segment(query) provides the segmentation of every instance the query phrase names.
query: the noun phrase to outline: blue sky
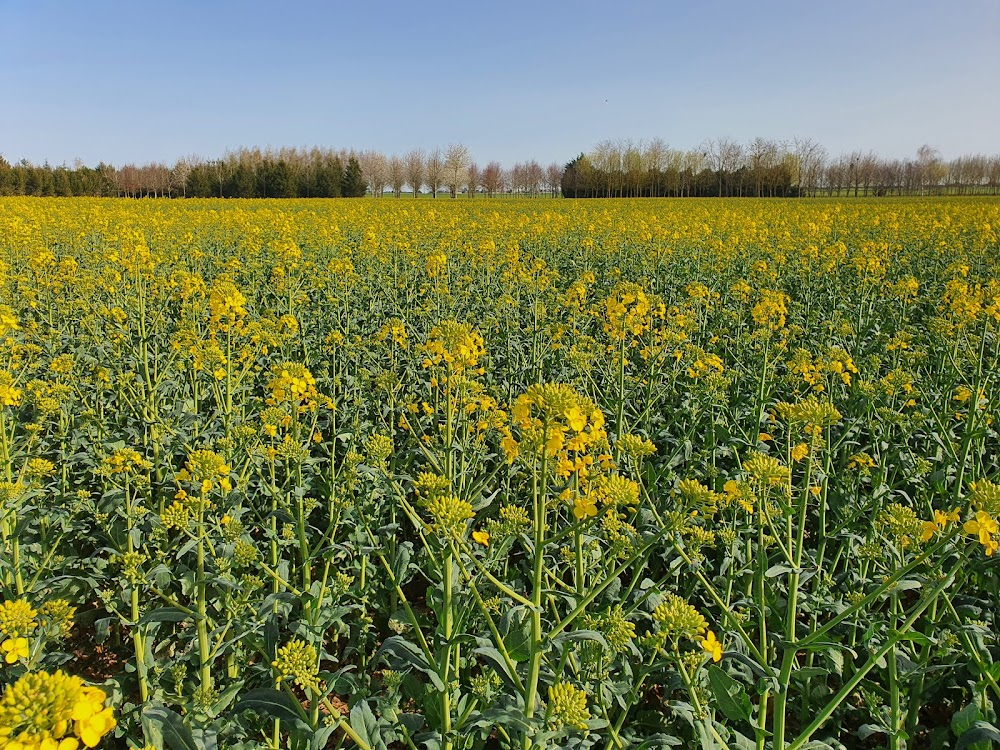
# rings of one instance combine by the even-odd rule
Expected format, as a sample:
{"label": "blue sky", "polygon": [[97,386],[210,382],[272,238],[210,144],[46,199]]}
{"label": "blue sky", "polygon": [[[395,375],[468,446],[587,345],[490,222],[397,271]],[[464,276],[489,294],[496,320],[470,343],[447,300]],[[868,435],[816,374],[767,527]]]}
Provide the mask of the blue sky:
{"label": "blue sky", "polygon": [[8,159],[72,163],[169,161],[191,153],[211,158],[237,146],[331,146],[396,152],[465,142],[476,160],[564,162],[603,139],[661,137],[674,147],[692,148],[707,138],[812,137],[833,153],[871,148],[886,156],[908,156],[925,142],[940,148],[945,157],[974,152],[1000,153],[1000,2],[996,0],[841,0],[837,2],[636,1],[598,2],[411,0],[407,2],[138,2],[0,0],[0,153]]}

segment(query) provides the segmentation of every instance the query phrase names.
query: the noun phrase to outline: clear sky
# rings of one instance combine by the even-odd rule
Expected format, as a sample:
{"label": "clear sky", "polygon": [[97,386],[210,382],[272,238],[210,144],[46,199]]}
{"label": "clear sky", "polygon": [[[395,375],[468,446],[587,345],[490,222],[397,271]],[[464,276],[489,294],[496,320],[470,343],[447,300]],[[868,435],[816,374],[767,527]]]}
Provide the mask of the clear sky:
{"label": "clear sky", "polygon": [[321,146],[377,149],[387,154],[462,142],[479,162],[566,161],[603,139],[663,139],[673,147],[692,148],[707,138],[814,138],[834,153],[871,148],[885,156],[903,158],[927,142],[949,157],[972,152],[1000,153],[1000,0],[855,0],[776,2],[765,0],[585,0],[557,2],[550,0],[414,0],[395,2],[270,0],[137,2],[0,0],[0,153],[8,159],[70,163],[172,161],[190,153],[212,158],[238,146]]}

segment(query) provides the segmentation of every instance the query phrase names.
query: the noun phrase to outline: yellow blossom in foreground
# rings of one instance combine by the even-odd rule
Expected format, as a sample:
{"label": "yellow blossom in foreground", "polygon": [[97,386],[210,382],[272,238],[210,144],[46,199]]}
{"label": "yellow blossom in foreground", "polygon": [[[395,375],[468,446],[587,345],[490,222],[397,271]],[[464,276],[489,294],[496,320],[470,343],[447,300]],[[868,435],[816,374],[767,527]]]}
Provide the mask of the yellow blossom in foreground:
{"label": "yellow blossom in foreground", "polygon": [[713,630],[708,630],[706,636],[701,642],[702,647],[711,657],[714,662],[719,662],[722,657],[722,647]]}
{"label": "yellow blossom in foreground", "polygon": [[22,397],[22,391],[9,384],[0,384],[0,406],[6,406],[15,407],[19,405]]}
{"label": "yellow blossom in foreground", "polygon": [[574,515],[577,520],[583,520],[590,517],[596,516],[598,512],[594,498],[589,495],[577,495],[573,501],[573,511]]}
{"label": "yellow blossom in foreground", "polygon": [[933,520],[922,522],[922,533],[920,539],[923,542],[929,541],[936,534],[946,528],[949,523],[959,520],[959,514],[957,510],[946,513],[940,510],[935,509]]}
{"label": "yellow blossom in foreground", "polygon": [[1000,523],[985,511],[977,511],[975,519],[968,521],[964,524],[964,529],[968,534],[976,536],[985,549],[986,556],[990,556],[1000,548]]}
{"label": "yellow blossom in foreground", "polygon": [[27,638],[21,637],[9,638],[3,642],[0,648],[4,655],[4,661],[8,664],[14,663],[20,659],[27,659],[29,655],[29,643]]}
{"label": "yellow blossom in foreground", "polygon": [[6,688],[0,701],[0,747],[10,750],[76,750],[81,743],[89,748],[96,747],[104,736],[117,725],[111,708],[105,708],[106,695],[101,689],[85,685],[80,678],[65,674],[61,670],[52,674],[40,672],[26,674]]}

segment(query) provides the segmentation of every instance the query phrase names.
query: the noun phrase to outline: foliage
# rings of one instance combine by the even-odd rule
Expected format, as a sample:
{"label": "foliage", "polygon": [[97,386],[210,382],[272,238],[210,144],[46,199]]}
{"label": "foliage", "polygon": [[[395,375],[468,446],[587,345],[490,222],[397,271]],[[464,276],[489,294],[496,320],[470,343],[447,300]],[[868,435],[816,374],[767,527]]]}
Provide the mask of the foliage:
{"label": "foliage", "polygon": [[400,202],[9,200],[0,205],[0,681],[13,696],[56,673],[86,710],[47,729],[53,739],[159,748],[270,747],[588,748],[985,747],[997,738],[1000,477],[997,414],[1000,205],[995,200],[781,201]]}

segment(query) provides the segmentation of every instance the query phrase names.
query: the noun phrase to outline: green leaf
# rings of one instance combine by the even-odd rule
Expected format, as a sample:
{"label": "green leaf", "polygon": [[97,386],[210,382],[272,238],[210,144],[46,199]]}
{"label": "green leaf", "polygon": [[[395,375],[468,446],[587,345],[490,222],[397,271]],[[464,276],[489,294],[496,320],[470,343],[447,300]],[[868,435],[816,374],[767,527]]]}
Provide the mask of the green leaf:
{"label": "green leaf", "polygon": [[373,750],[387,750],[381,734],[378,718],[375,716],[367,702],[362,700],[357,703],[350,711],[350,726],[367,746]]}
{"label": "green leaf", "polygon": [[400,636],[392,636],[383,642],[376,655],[376,660],[384,654],[390,654],[400,661],[411,665],[426,675],[439,692],[444,692],[446,688],[437,671],[429,664],[422,651],[417,645]]}
{"label": "green leaf", "polygon": [[899,641],[910,641],[923,646],[929,646],[934,644],[934,642],[931,638],[924,634],[916,631],[910,631],[903,633],[893,631],[889,635]]}
{"label": "green leaf", "polygon": [[709,683],[719,709],[730,721],[738,721],[742,720],[747,722],[751,721],[751,704],[744,688],[723,670],[717,666],[711,665],[708,669]]}
{"label": "green leaf", "polygon": [[860,726],[857,732],[858,738],[863,741],[876,734],[880,734],[885,732],[885,729],[875,724],[868,723]]}
{"label": "green leaf", "polygon": [[969,747],[975,750],[988,750],[994,744],[1000,746],[1000,731],[996,727],[989,723],[984,721],[976,721],[971,728],[960,736],[954,750],[964,750]]}
{"label": "green leaf", "polygon": [[163,622],[177,623],[193,618],[193,616],[176,607],[161,607],[146,614],[138,621],[140,625],[152,623]]}
{"label": "green leaf", "polygon": [[215,727],[195,727],[192,732],[196,745],[204,750],[218,750],[218,733]]}
{"label": "green leaf", "polygon": [[977,704],[973,703],[966,706],[952,715],[950,725],[956,737],[960,737],[973,726],[974,723],[984,718]]}
{"label": "green leaf", "polygon": [[902,579],[886,591],[886,594],[898,593],[904,591],[922,588],[922,583],[916,580],[910,579]]}
{"label": "green leaf", "polygon": [[265,688],[248,691],[233,708],[234,713],[250,710],[262,715],[288,722],[292,724],[301,731],[312,732],[304,720],[301,706],[283,691]]}
{"label": "green leaf", "polygon": [[606,649],[610,648],[603,634],[595,630],[581,629],[562,633],[553,639],[553,643],[562,643],[567,641],[592,640],[597,642]]}
{"label": "green leaf", "polygon": [[473,651],[478,656],[490,666],[511,690],[516,690],[516,683],[509,671],[506,663],[498,649],[491,646],[480,646]]}
{"label": "green leaf", "polygon": [[795,569],[786,565],[777,564],[770,567],[765,573],[765,577],[772,578],[784,574],[794,572]]}
{"label": "green leaf", "polygon": [[818,667],[803,667],[793,671],[792,675],[793,679],[808,681],[814,678],[827,676],[829,673],[826,668]]}
{"label": "green leaf", "polygon": [[527,611],[521,606],[510,611],[503,619],[503,623],[506,627],[503,637],[505,646],[512,661],[517,662],[527,661],[531,657],[532,635],[530,621]]}
{"label": "green leaf", "polygon": [[339,727],[339,725],[321,726],[314,734],[310,741],[310,750],[324,750],[327,746],[330,737]]}
{"label": "green leaf", "polygon": [[143,720],[149,722],[160,734],[166,747],[172,750],[203,750],[196,741],[191,731],[184,723],[182,718],[174,712],[162,706],[150,706],[143,711]]}
{"label": "green leaf", "polygon": [[214,718],[226,710],[242,689],[245,682],[241,680],[232,684],[224,691],[219,696],[215,703],[207,712],[210,717]]}

